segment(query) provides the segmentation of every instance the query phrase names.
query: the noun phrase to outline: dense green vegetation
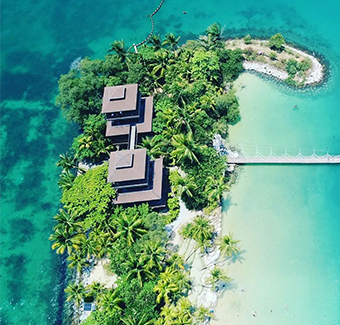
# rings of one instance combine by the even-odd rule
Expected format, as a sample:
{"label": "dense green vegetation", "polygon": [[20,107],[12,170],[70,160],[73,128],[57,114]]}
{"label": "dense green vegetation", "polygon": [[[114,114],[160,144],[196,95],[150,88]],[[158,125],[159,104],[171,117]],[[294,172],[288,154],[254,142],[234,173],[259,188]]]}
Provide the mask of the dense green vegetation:
{"label": "dense green vegetation", "polygon": [[283,50],[283,46],[285,43],[285,41],[283,35],[279,33],[277,33],[270,38],[269,43],[270,48],[277,51],[281,51]]}
{"label": "dense green vegetation", "polygon": [[[227,190],[226,160],[212,148],[212,140],[215,132],[227,136],[227,124],[238,122],[239,114],[238,103],[234,90],[229,91],[231,82],[237,78],[242,69],[242,50],[226,50],[221,39],[221,26],[215,23],[207,28],[206,34],[195,41],[190,41],[179,47],[179,38],[171,33],[167,34],[163,42],[155,34],[150,40],[149,44],[139,48],[139,53],[127,52],[123,41],[116,41],[111,44],[111,53],[103,60],[86,58],[60,78],[57,102],[67,119],[78,124],[80,128],[80,135],[74,139],[70,152],[61,156],[58,165],[63,168],[59,182],[62,193],[62,208],[55,218],[57,223],[50,238],[58,254],[68,254],[68,266],[78,273],[74,283],[70,283],[66,290],[68,300],[79,304],[83,301],[96,301],[97,309],[84,324],[199,324],[209,315],[209,311],[192,305],[186,297],[191,285],[181,257],[167,247],[168,235],[165,230],[165,225],[177,217],[179,210],[179,198],[183,199],[189,209],[210,211],[220,204],[223,191]],[[105,136],[105,120],[100,112],[104,87],[137,82],[142,95],[154,94],[155,118],[153,124],[154,137],[143,139],[142,145],[151,157],[164,156],[165,167],[174,167],[170,174],[171,191],[168,203],[169,212],[161,214],[154,212],[145,204],[124,209],[111,203],[116,194],[111,184],[106,183],[108,153],[116,149]],[[108,289],[97,283],[84,287],[79,276],[85,268],[104,256],[110,257],[110,269],[118,278],[115,288]],[[203,248],[213,233],[212,225],[202,232],[205,221],[197,218],[193,233],[188,230],[187,236],[197,241],[199,247]],[[92,167],[86,171],[78,166],[79,161]]]}

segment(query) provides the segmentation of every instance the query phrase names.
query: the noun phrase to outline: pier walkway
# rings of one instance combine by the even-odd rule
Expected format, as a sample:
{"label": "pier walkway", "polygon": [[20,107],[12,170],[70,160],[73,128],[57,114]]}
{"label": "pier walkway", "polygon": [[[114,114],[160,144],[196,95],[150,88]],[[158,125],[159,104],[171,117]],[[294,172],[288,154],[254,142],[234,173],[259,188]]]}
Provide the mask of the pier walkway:
{"label": "pier walkway", "polygon": [[319,150],[317,155],[315,150],[309,152],[312,154],[302,154],[300,148],[297,155],[289,155],[286,148],[285,148],[283,153],[278,155],[274,153],[272,147],[268,147],[262,146],[261,151],[268,154],[261,154],[257,145],[248,145],[247,152],[252,152],[252,154],[247,154],[242,143],[239,145],[229,146],[231,145],[224,145],[221,137],[216,135],[213,142],[214,148],[222,155],[226,155],[228,164],[340,164],[340,154],[336,155],[330,155],[328,150],[321,152]]}
{"label": "pier walkway", "polygon": [[273,154],[266,156],[260,154],[256,154],[252,156],[245,155],[239,154],[238,155],[232,154],[227,155],[227,162],[230,164],[340,164],[340,155],[331,155],[327,154],[322,156],[320,156],[313,154],[309,156],[305,156],[299,153],[297,156],[293,156],[286,154],[279,156]]}

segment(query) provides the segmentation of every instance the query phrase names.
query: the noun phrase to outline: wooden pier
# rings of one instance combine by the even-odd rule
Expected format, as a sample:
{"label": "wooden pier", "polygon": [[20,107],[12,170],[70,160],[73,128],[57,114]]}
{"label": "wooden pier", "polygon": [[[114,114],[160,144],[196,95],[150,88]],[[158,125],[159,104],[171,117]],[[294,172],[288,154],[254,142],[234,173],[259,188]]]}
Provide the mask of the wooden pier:
{"label": "wooden pier", "polygon": [[331,155],[327,154],[322,156],[319,156],[315,154],[309,156],[305,156],[299,153],[297,156],[293,156],[286,154],[279,156],[273,154],[266,156],[259,154],[255,154],[254,156],[250,156],[237,153],[237,154],[233,153],[227,155],[227,162],[230,164],[340,164],[340,155]]}

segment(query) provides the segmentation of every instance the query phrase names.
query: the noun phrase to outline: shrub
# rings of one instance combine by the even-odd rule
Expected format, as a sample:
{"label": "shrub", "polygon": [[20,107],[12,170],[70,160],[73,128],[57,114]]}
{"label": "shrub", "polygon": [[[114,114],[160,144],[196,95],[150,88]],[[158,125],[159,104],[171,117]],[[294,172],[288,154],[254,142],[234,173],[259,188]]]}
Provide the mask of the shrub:
{"label": "shrub", "polygon": [[273,52],[270,52],[269,56],[271,60],[276,60],[277,58],[277,53]]}
{"label": "shrub", "polygon": [[270,48],[277,51],[281,51],[283,50],[283,46],[285,43],[284,37],[279,33],[278,33],[274,35],[270,38],[269,44]]}
{"label": "shrub", "polygon": [[251,44],[252,43],[251,39],[252,40],[250,35],[249,34],[245,36],[244,41],[245,44]]}

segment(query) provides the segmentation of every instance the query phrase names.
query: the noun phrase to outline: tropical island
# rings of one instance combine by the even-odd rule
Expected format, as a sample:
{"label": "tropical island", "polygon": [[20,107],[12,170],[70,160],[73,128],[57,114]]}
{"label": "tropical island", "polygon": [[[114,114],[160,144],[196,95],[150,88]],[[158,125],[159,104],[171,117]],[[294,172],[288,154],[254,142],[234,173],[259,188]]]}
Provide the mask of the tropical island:
{"label": "tropical island", "polygon": [[[282,35],[276,33],[268,43],[252,40],[250,36],[243,39],[225,42],[220,24],[215,23],[207,28],[205,35],[178,46],[180,38],[169,32],[163,41],[155,34],[135,52],[128,52],[123,41],[115,41],[104,60],[85,58],[74,63],[68,73],[60,77],[57,104],[62,109],[66,119],[79,125],[80,134],[74,139],[69,153],[62,154],[57,165],[62,168],[59,181],[61,192],[61,209],[55,217],[56,224],[50,238],[57,253],[66,256],[71,279],[65,291],[72,315],[72,322],[86,324],[206,324],[213,316],[213,305],[216,301],[216,294],[226,289],[230,279],[217,264],[237,255],[241,250],[232,234],[221,235],[221,202],[224,192],[228,190],[233,177],[227,170],[227,159],[213,148],[213,140],[216,133],[226,138],[228,134],[228,125],[236,123],[240,117],[239,106],[233,82],[248,67],[246,62],[253,62],[252,69],[264,73],[255,64],[270,64],[270,71],[288,69],[287,83],[294,86],[308,85],[309,74],[313,73],[313,60],[285,47]],[[131,167],[139,157],[155,163],[150,175],[156,176],[156,161],[162,161],[166,176],[161,180],[166,193],[165,205],[159,204],[153,207],[153,200],[118,201],[126,192],[124,186],[131,187],[131,178],[114,178],[122,169]],[[129,113],[124,113],[125,108],[117,111],[104,109],[105,100],[110,103],[127,98],[132,88],[139,104],[134,109],[145,114],[149,107],[146,101],[153,101],[152,130],[138,133],[138,121]],[[193,258],[202,260],[205,266],[202,271],[201,283],[195,285],[191,278]],[[193,286],[200,286],[204,299],[189,299]],[[106,273],[106,282],[98,281],[94,272]],[[123,121],[130,118],[131,122],[128,131]],[[189,247],[180,255],[181,245]],[[109,132],[119,132],[119,142],[114,134]],[[91,315],[85,320],[84,310]],[[183,240],[178,240],[179,233]]]}

